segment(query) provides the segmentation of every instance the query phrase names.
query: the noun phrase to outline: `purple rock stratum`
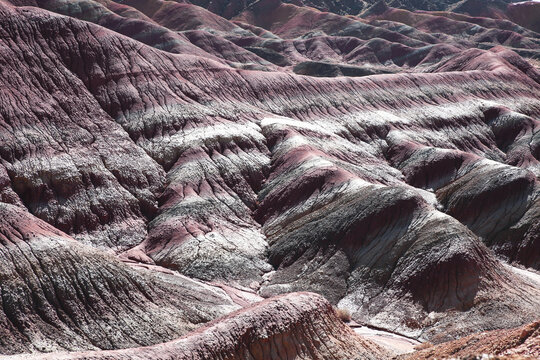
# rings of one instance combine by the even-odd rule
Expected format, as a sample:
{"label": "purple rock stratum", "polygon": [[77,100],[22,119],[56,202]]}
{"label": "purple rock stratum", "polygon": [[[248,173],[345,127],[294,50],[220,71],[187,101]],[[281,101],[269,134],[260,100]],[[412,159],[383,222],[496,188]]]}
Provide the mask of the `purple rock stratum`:
{"label": "purple rock stratum", "polygon": [[0,0],[0,354],[12,359],[313,359],[472,358],[485,354],[511,359],[540,357],[540,32],[540,2],[497,0],[379,1],[281,0]]}

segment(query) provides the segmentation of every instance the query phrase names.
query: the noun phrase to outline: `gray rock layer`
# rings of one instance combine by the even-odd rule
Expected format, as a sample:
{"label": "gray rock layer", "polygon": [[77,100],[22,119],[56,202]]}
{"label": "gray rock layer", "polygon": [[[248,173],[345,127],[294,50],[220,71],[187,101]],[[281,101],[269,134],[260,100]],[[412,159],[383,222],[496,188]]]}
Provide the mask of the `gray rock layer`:
{"label": "gray rock layer", "polygon": [[330,304],[320,296],[310,293],[294,293],[264,301],[223,318],[180,339],[150,347],[104,352],[94,352],[47,355],[27,357],[30,359],[96,359],[118,360],[122,359],[219,360],[269,360],[292,359],[321,359],[348,360],[359,359],[372,360],[389,358],[389,354],[374,343],[360,338],[346,325],[340,320]]}

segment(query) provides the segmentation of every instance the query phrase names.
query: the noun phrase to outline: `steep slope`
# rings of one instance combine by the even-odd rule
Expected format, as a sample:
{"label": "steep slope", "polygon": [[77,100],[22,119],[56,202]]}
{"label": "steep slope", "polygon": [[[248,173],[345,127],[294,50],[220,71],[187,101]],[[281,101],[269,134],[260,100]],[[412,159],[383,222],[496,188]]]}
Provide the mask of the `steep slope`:
{"label": "steep slope", "polygon": [[[383,359],[390,358],[389,354],[376,345],[355,335],[353,331],[339,320],[330,304],[321,297],[314,294],[304,293],[296,293],[267,300],[234,313],[214,323],[178,340],[150,347],[106,352],[90,352],[61,355],[56,353],[54,359],[142,359],[157,358],[180,359],[245,359],[256,360],[292,358],[313,359]],[[29,358],[38,359],[50,359],[50,356],[38,356]]]}
{"label": "steep slope", "polygon": [[540,322],[535,322],[518,328],[505,330],[499,330],[475,334],[453,342],[445,343],[415,353],[410,355],[403,356],[404,359],[431,359],[435,357],[441,358],[445,357],[460,358],[475,356],[489,355],[504,359],[506,356],[510,359],[519,358],[531,359],[540,357]]}
{"label": "steep slope", "polygon": [[[3,63],[1,77],[4,97],[0,111],[3,128],[0,149],[3,164],[11,180],[12,188],[33,214],[65,232],[75,235],[78,240],[100,246],[122,250],[141,242],[146,233],[144,217],[153,215],[157,211],[156,194],[162,186],[164,174],[163,169],[134,144],[120,126],[113,122],[85,87],[81,80],[61,64],[67,62],[80,72],[84,71],[85,63],[71,59],[66,49],[71,48],[76,39],[49,47],[47,40],[58,39],[70,29],[61,22],[52,22],[38,29],[28,27],[23,19],[39,19],[39,14],[29,10],[21,10],[25,17],[16,16],[8,7],[2,4],[1,13],[3,26],[1,30],[4,43],[1,56]],[[28,42],[15,39],[29,35]],[[88,64],[93,61],[89,55]]]}
{"label": "steep slope", "polygon": [[222,290],[186,278],[163,274],[136,271],[110,256],[80,243],[16,206],[0,202],[0,255],[0,287],[2,295],[0,299],[0,353],[8,354],[32,351],[46,352],[64,350],[91,349],[112,349],[154,344],[184,334],[201,324],[239,308]]}
{"label": "steep slope", "polygon": [[[41,295],[39,286],[28,287],[22,302],[21,325],[7,328],[2,352],[112,349],[164,343],[233,308],[259,299],[252,292],[268,297],[294,291],[313,291],[350,310],[354,320],[425,340],[444,341],[482,330],[520,326],[540,317],[540,285],[501,263],[501,259],[538,270],[540,207],[539,71],[512,49],[531,57],[538,51],[537,34],[505,22],[446,17],[438,31],[439,16],[384,9],[383,16],[364,19],[320,12],[314,9],[276,2],[257,2],[231,22],[195,5],[158,0],[113,2],[43,0],[0,3],[0,84],[0,196],[7,215],[0,219],[8,240],[26,243],[35,223],[51,240],[38,257],[57,261],[50,272],[62,267],[63,262],[76,264],[74,273],[87,271],[98,276],[88,288],[105,293],[100,309],[110,302],[119,307],[89,315],[85,300],[73,300],[83,315],[73,321],[53,317],[54,330],[49,331],[37,305],[45,297],[53,312],[69,306]],[[152,269],[165,267],[192,278],[135,271],[114,257]],[[18,261],[10,261],[3,271],[23,283],[31,266],[16,274]],[[86,316],[101,326],[78,334],[73,328]],[[70,273],[59,279],[69,295],[75,293],[76,276]],[[37,338],[19,341],[26,330],[51,343],[42,349]],[[127,324],[119,320],[134,306],[138,320]],[[152,354],[167,350],[170,344],[144,350]],[[29,223],[27,228],[11,231],[17,223]],[[275,320],[303,324],[295,317]],[[141,329],[132,338],[127,335],[131,328]],[[335,323],[329,333],[343,330]],[[5,296],[17,296],[10,287]],[[319,73],[329,66],[330,76]],[[349,352],[344,344],[335,351]]]}
{"label": "steep slope", "polygon": [[447,42],[460,44],[461,46],[476,47],[487,49],[495,45],[503,45],[517,52],[521,55],[530,58],[540,58],[538,51],[540,35],[505,19],[493,19],[482,17],[474,17],[448,12],[411,12],[407,10],[387,8],[385,10],[373,15],[366,16],[370,24],[395,29],[406,27],[422,31]]}
{"label": "steep slope", "polygon": [[[367,41],[365,45],[358,42],[346,52],[353,50],[354,54],[362,54],[360,44],[364,53],[368,48],[373,53],[371,58],[361,60],[372,62],[374,57],[386,65],[388,58],[400,66],[408,65],[412,67],[422,63],[425,57],[435,57],[439,60],[443,57],[457,53],[458,49],[479,48],[488,49],[495,45],[504,45],[526,57],[539,58],[538,49],[540,35],[506,20],[495,20],[483,18],[474,18],[461,15],[455,19],[444,15],[453,13],[415,13],[405,10],[386,7],[373,14],[366,14],[365,19],[351,16],[344,17],[329,13],[323,13],[311,8],[304,8],[278,2],[255,4],[234,19],[264,28],[281,37],[289,39],[308,36],[320,38],[324,35],[329,36],[349,37]],[[376,46],[381,40],[385,40],[382,45]],[[386,59],[380,58],[389,52]],[[325,56],[327,61],[332,59]]]}
{"label": "steep slope", "polygon": [[[379,7],[381,3],[385,3],[392,7],[413,10],[442,11],[474,12],[472,15],[479,15],[479,10],[483,10],[483,16],[503,13],[509,3],[520,1],[500,0],[477,0],[473,1],[453,0],[438,0],[434,1],[422,0],[344,0],[340,1],[334,0],[284,0],[284,2],[293,4],[299,6],[311,7],[326,12],[330,12],[341,15],[355,15],[369,11]],[[190,0],[189,2],[206,8],[215,13],[226,18],[230,18],[259,2],[255,0],[234,0],[230,1],[222,0]]]}
{"label": "steep slope", "polygon": [[507,15],[509,19],[518,24],[525,27],[537,32],[540,32],[540,25],[537,20],[540,13],[540,4],[535,1],[526,1],[522,2],[518,2],[507,7]]}
{"label": "steep slope", "polygon": [[[445,16],[458,17],[462,14],[484,20],[510,21],[533,31],[540,32],[537,19],[540,6],[537,1],[505,0],[439,0],[435,1],[421,0],[344,0],[340,1],[332,0],[283,0],[283,2],[303,7],[310,7],[325,12],[329,12],[340,15],[368,16],[382,13],[388,8],[401,9],[421,12],[425,11],[433,13],[443,12]],[[205,8],[214,13],[229,19],[233,18],[242,12],[262,3],[277,3],[277,0],[195,0],[185,1]]]}

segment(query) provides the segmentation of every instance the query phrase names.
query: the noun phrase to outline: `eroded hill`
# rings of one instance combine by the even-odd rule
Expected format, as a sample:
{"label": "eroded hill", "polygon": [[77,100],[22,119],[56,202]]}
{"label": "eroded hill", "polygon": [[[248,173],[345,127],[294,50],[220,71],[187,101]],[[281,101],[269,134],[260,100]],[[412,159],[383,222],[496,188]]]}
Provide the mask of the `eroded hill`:
{"label": "eroded hill", "polygon": [[249,352],[254,359],[302,356],[309,358],[390,358],[386,350],[358,337],[338,320],[330,304],[350,310],[353,321],[424,341],[443,342],[486,330],[516,328],[540,318],[540,285],[533,272],[540,270],[540,73],[534,63],[539,57],[540,35],[505,18],[477,17],[449,12],[414,12],[381,4],[361,17],[323,12],[310,7],[264,0],[243,8],[228,18],[190,3],[156,0],[21,0],[0,2],[0,244],[1,332],[0,353],[79,351],[64,357],[125,358],[166,355],[175,359],[196,351],[203,358],[240,358]]}

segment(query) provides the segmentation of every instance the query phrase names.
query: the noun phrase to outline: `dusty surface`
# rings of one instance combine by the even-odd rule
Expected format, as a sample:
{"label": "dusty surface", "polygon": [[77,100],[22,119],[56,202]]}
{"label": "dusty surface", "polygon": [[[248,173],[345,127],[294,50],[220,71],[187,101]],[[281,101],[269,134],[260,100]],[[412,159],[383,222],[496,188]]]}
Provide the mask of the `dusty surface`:
{"label": "dusty surface", "polygon": [[519,328],[504,330],[498,330],[476,334],[454,341],[430,347],[430,348],[400,357],[400,359],[466,358],[471,358],[475,356],[490,355],[495,358],[507,359],[538,359],[540,356],[540,322],[535,322]]}
{"label": "dusty surface", "polygon": [[307,293],[295,293],[263,301],[255,305],[245,308],[196,331],[178,340],[145,348],[137,348],[124,350],[31,356],[24,358],[33,359],[188,359],[194,360],[199,359],[277,360],[286,358],[329,359],[387,359],[390,354],[372,342],[356,336],[350,328],[338,319],[331,305],[319,295]]}
{"label": "dusty surface", "polygon": [[224,290],[191,279],[158,272],[141,272],[133,270],[113,257],[82,244],[16,206],[0,203],[0,253],[2,257],[0,264],[1,283],[0,342],[3,354],[14,354],[28,351],[49,352],[64,349],[109,349],[147,345],[180,336],[194,329],[201,324],[240,308]]}
{"label": "dusty surface", "polygon": [[[540,287],[534,271],[540,271],[540,72],[528,60],[540,59],[540,35],[531,29],[530,5],[475,1],[437,2],[434,9],[413,1],[379,3],[361,14],[340,15],[349,2],[333,13],[302,5],[269,0],[254,3],[230,2],[238,8],[218,9],[220,2],[192,3],[160,0],[1,0],[0,5],[0,261],[0,353],[112,350],[143,347],[145,351],[167,351],[168,343],[217,318],[261,300],[288,293],[310,291],[324,296],[331,304],[349,310],[356,322],[423,341],[438,343],[489,330],[514,328],[540,319]],[[332,325],[322,330],[345,359],[357,344],[331,340],[343,330],[328,313]],[[248,348],[252,342],[235,339],[232,326],[219,335],[231,341],[223,346]],[[244,329],[251,320],[259,332],[274,331],[274,325],[246,313]],[[288,324],[318,327],[292,311]],[[291,297],[287,306],[292,309],[297,298]]]}
{"label": "dusty surface", "polygon": [[353,328],[356,334],[377,344],[394,355],[400,355],[410,353],[415,351],[415,347],[421,344],[419,341],[389,332],[373,329],[363,326]]}

